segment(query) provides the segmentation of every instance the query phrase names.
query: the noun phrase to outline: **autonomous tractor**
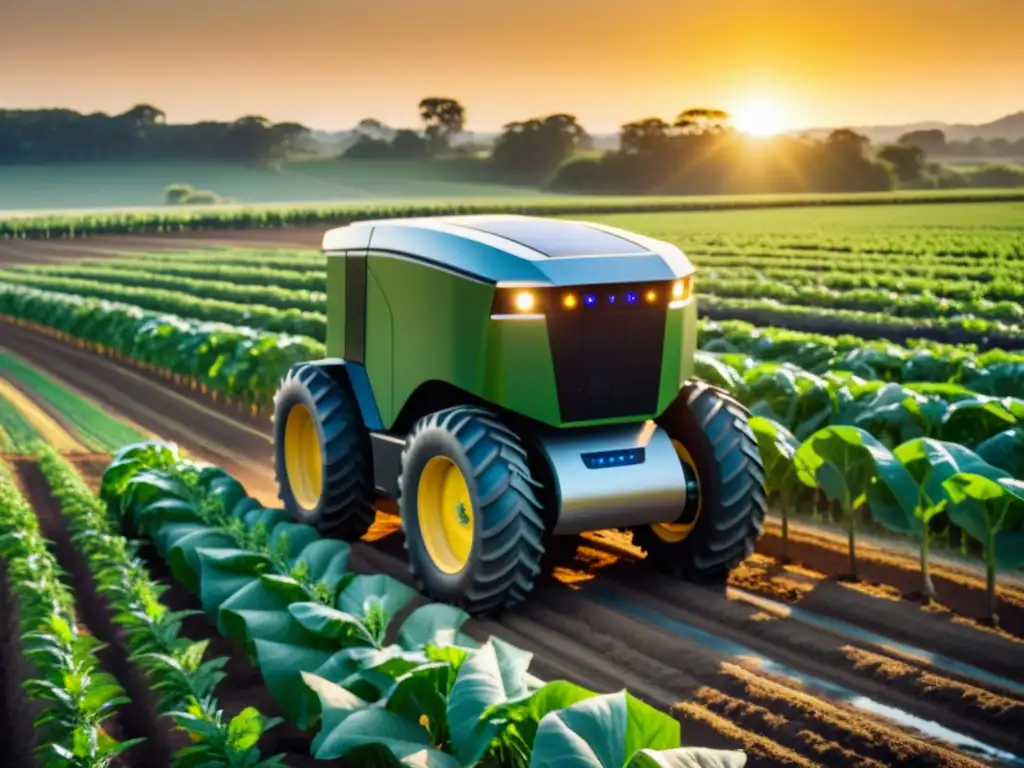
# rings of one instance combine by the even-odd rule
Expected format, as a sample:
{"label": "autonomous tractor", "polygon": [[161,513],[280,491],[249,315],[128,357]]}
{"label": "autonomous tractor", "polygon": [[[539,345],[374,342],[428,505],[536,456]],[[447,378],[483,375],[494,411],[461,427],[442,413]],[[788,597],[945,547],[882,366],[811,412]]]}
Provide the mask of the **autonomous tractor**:
{"label": "autonomous tractor", "polygon": [[617,529],[631,532],[633,542],[659,570],[698,582],[719,582],[752,552],[761,531],[767,503],[763,463],[744,407],[723,391],[692,377],[698,330],[693,265],[676,245],[615,228],[563,219],[507,215],[465,215],[354,222],[325,232],[327,319],[326,356],[288,369],[274,398],[275,467],[282,503],[294,518],[334,537],[355,540],[366,534],[383,499],[398,504],[411,575],[424,595],[479,615],[495,614],[525,600],[552,557],[587,531]]}

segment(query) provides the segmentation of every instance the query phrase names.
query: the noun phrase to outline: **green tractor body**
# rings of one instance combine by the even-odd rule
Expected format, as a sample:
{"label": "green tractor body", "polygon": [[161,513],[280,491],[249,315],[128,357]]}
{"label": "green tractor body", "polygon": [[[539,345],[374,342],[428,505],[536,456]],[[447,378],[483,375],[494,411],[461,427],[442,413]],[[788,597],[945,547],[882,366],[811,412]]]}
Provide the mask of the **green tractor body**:
{"label": "green tractor body", "polygon": [[692,263],[672,244],[608,227],[573,221],[515,216],[464,216],[360,222],[326,232],[328,316],[327,359],[294,367],[281,383],[275,415],[278,477],[285,506],[298,518],[350,539],[363,534],[373,519],[373,502],[383,496],[398,499],[413,573],[424,592],[477,613],[494,612],[522,600],[531,588],[554,536],[608,528],[627,529],[656,562],[685,576],[720,578],[752,550],[764,515],[764,475],[744,410],[726,394],[690,379],[698,326]]}

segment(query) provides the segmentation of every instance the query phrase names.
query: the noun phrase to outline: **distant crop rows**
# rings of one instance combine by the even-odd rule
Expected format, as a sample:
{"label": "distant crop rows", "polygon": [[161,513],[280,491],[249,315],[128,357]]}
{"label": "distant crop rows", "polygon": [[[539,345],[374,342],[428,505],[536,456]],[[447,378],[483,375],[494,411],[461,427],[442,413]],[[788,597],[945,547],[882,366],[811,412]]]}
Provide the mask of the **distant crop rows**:
{"label": "distant crop rows", "polygon": [[[869,338],[887,337],[900,341],[916,337],[989,346],[1024,346],[1024,254],[1024,238],[1011,228],[984,230],[971,245],[955,230],[945,236],[894,234],[891,251],[856,251],[859,234],[825,237],[819,251],[803,249],[814,242],[807,236],[740,238],[732,251],[721,251],[717,237],[666,236],[687,247],[699,270],[697,286],[701,311],[712,319],[742,319],[765,325],[854,333]],[[322,342],[326,335],[325,256],[312,252],[204,252],[25,268],[0,272],[0,280],[25,286],[134,304],[147,310],[310,337]],[[979,242],[999,255],[978,256]],[[898,252],[896,245],[912,249]]]}
{"label": "distant crop rows", "polygon": [[105,234],[152,233],[273,228],[324,225],[336,226],[354,220],[378,218],[483,213],[515,213],[535,215],[581,215],[623,213],[687,212],[809,207],[900,205],[927,203],[957,204],[1024,201],[1024,193],[1012,190],[940,191],[844,194],[707,196],[679,197],[545,198],[488,204],[423,202],[385,205],[307,205],[226,207],[215,210],[158,210],[129,213],[63,214],[0,219],[0,238],[60,239]]}

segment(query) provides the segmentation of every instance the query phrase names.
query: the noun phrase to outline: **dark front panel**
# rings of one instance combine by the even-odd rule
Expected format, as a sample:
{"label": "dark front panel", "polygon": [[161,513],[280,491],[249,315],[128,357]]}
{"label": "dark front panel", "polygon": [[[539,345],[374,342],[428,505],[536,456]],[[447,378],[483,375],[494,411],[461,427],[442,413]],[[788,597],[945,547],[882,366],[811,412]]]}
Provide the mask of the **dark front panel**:
{"label": "dark front panel", "polygon": [[666,323],[666,306],[640,306],[617,310],[555,312],[548,315],[547,320],[562,421],[571,422],[651,414],[656,412]]}
{"label": "dark front panel", "polygon": [[346,254],[345,309],[345,359],[352,362],[365,363],[367,268],[367,257],[365,251],[355,251]]}

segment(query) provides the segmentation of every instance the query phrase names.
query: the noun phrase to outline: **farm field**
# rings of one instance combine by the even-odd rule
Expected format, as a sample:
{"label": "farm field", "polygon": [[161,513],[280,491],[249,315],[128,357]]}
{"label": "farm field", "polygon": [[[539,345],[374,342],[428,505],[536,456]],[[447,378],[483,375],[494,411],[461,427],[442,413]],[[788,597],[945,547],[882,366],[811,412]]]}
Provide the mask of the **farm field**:
{"label": "farm field", "polygon": [[[778,563],[778,526],[771,523],[755,555],[740,568],[724,594],[654,576],[627,538],[606,531],[584,537],[574,559],[555,569],[526,606],[496,620],[469,620],[460,629],[481,644],[494,635],[533,654],[529,670],[541,680],[566,679],[605,694],[624,688],[678,719],[685,745],[745,749],[751,765],[860,765],[870,759],[882,764],[945,765],[1020,764],[1019,720],[1024,713],[1024,677],[1017,661],[1024,639],[1024,590],[1008,582],[1000,588],[1005,629],[997,632],[971,621],[971,606],[984,606],[980,580],[964,568],[936,563],[932,570],[941,598],[965,611],[920,608],[897,595],[912,588],[912,563],[867,543],[860,550],[864,585],[843,584],[827,577],[843,572],[844,545],[832,535],[796,525],[789,553],[804,565]],[[236,412],[232,405],[170,384],[159,377],[23,329],[4,326],[3,345],[110,413],[124,416],[236,476],[261,504],[273,504],[269,427]],[[56,557],[70,573],[80,623],[100,640],[116,636],[82,576],[92,561],[74,554],[86,540],[61,544],[84,525],[67,489],[82,493],[59,460],[45,454],[4,457],[47,537],[57,542]],[[267,692],[277,678],[261,678],[238,645],[223,637],[206,616],[187,618],[180,634],[191,642],[211,641],[207,658],[228,657],[227,677],[215,691],[230,718],[252,704],[267,716],[297,716],[286,695],[280,702]],[[117,675],[136,705],[122,708],[107,730],[117,738],[148,737],[134,754],[160,760],[183,739],[155,714],[161,709],[146,691],[116,642],[103,664]],[[347,564],[356,573],[382,573],[409,584],[394,510],[382,509],[373,530],[350,550]],[[173,610],[199,607],[197,599],[181,582],[183,571],[148,544],[139,554],[150,575],[173,585],[161,601]],[[296,766],[312,747],[314,733],[281,724],[263,734],[258,743],[264,756],[282,752]],[[94,494],[108,457],[65,457]]]}
{"label": "farm field", "polygon": [[[481,643],[493,634],[533,654],[530,671],[542,680],[565,679],[603,693],[625,688],[681,722],[682,744],[745,749],[751,765],[1024,765],[1020,728],[1024,723],[1024,580],[1010,568],[998,572],[999,629],[990,627],[979,547],[953,525],[936,531],[930,559],[936,602],[923,609],[916,539],[894,542],[866,515],[859,522],[856,583],[841,580],[849,568],[844,530],[828,519],[839,511],[805,500],[790,512],[786,555],[778,515],[771,517],[755,554],[737,570],[724,593],[666,580],[649,569],[627,535],[603,531],[582,537],[575,558],[559,565],[524,607],[494,621],[470,620],[461,630]],[[127,429],[175,441],[190,455],[224,468],[262,505],[276,506],[267,408],[280,372],[291,362],[323,355],[316,334],[322,259],[314,250],[323,228],[168,237],[126,236],[73,241],[0,243],[0,260],[19,277],[0,288],[0,371],[10,387],[0,405],[8,464],[44,528],[75,514],[45,491],[58,462],[34,456],[44,412],[66,436],[51,431],[46,442],[85,445],[92,423],[69,417],[80,408],[37,383],[42,372],[53,387],[93,401],[109,418],[130,419]],[[980,451],[987,440],[1006,440],[1005,460],[1021,456],[1021,385],[1024,353],[982,352],[951,345],[903,346],[867,339],[704,321],[698,371],[802,439],[822,425],[853,421],[890,446],[923,431]],[[742,280],[829,290],[868,284],[895,295],[883,315],[907,297],[933,295],[936,283],[961,302],[977,295],[1018,305],[1022,257],[1020,215],[1012,205],[950,206],[897,207],[593,217],[679,243],[716,288],[706,299],[730,300],[721,281]],[[288,699],[275,700],[241,650],[204,617],[191,617],[181,631],[192,640],[211,639],[209,656],[228,656],[228,677],[216,691],[230,717],[252,702],[266,715],[295,715]],[[395,510],[383,508],[373,531],[349,553],[349,568],[409,583]],[[110,731],[120,736],[149,735],[144,749],[167,750],[178,744],[139,682],[124,670],[131,697],[146,702],[134,726],[115,719]],[[175,585],[162,599],[172,609],[203,607],[187,586],[190,576],[149,546],[139,553],[150,573]],[[283,751],[295,765],[313,748],[313,733],[278,725],[259,740],[264,756]],[[114,446],[87,456],[61,450],[94,492]],[[85,618],[86,627],[103,640],[101,621]],[[282,328],[314,337],[278,337]],[[95,300],[99,292],[123,304]]]}
{"label": "farm field", "polygon": [[291,162],[276,170],[225,163],[199,162],[161,162],[83,163],[0,167],[0,210],[55,210],[81,208],[104,208],[163,207],[165,190],[168,185],[182,183],[243,203],[252,204],[399,199],[490,198],[542,197],[538,190],[491,183],[472,164],[444,162],[335,160]]}

